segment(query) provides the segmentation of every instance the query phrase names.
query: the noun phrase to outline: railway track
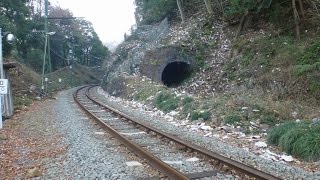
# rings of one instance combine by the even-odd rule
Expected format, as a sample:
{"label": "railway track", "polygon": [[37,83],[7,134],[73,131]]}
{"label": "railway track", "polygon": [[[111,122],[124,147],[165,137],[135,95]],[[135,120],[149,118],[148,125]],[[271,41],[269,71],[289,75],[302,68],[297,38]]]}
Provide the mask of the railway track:
{"label": "railway track", "polygon": [[[86,86],[78,89],[74,94],[74,98],[81,108],[109,133],[116,138],[129,149],[143,160],[162,173],[167,177],[171,179],[213,179],[219,173],[227,173],[239,179],[258,179],[275,180],[279,178],[256,169],[213,152],[191,143],[185,141],[176,136],[164,132],[154,127],[131,118],[127,115],[100,102],[89,94],[92,87]],[[169,161],[173,159],[183,159],[187,161]],[[193,157],[201,157],[200,159]]]}

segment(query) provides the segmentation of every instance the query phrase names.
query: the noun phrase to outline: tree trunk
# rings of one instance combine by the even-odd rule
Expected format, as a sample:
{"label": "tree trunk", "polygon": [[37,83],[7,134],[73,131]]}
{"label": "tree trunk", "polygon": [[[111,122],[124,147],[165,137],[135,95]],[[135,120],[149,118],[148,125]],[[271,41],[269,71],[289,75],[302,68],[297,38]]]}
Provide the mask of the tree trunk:
{"label": "tree trunk", "polygon": [[292,2],[293,14],[295,23],[296,35],[297,38],[300,39],[300,28],[299,23],[300,25],[300,20],[299,15],[296,8],[296,0],[292,0]]}
{"label": "tree trunk", "polygon": [[220,2],[218,2],[222,13],[224,17],[224,15],[225,14],[223,4],[221,0],[217,0]]}
{"label": "tree trunk", "polygon": [[299,0],[299,5],[301,13],[302,18],[305,19],[305,15],[304,8],[302,1],[303,0]]}
{"label": "tree trunk", "polygon": [[177,0],[177,3],[179,10],[182,22],[183,24],[185,21],[185,17],[183,9],[183,0]]}
{"label": "tree trunk", "polygon": [[245,12],[245,13],[241,18],[239,26],[237,32],[236,37],[240,37],[239,36],[244,26],[246,19],[246,18],[249,13],[250,12]]}
{"label": "tree trunk", "polygon": [[204,0],[208,13],[211,15],[213,14],[213,12],[211,0]]}

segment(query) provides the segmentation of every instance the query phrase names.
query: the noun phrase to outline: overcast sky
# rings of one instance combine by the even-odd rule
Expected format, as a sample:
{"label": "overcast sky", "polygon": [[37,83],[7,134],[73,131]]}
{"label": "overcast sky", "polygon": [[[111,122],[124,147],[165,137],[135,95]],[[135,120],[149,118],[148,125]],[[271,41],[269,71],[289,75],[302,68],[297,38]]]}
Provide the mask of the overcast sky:
{"label": "overcast sky", "polygon": [[124,33],[128,31],[133,24],[135,24],[134,13],[134,0],[89,0],[85,1],[79,0],[48,0],[55,5],[59,5],[61,7],[65,9],[69,9],[76,17],[84,17],[93,24],[94,28],[102,42],[105,44],[110,43],[114,41],[118,43],[122,41],[124,36]]}

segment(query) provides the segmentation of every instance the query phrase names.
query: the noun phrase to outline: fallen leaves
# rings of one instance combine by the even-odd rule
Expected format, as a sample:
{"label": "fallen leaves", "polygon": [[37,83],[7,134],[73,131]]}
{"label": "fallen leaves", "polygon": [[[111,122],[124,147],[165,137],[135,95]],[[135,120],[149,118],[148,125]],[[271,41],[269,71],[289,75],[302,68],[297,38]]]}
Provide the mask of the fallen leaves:
{"label": "fallen leaves", "polygon": [[[44,159],[50,158],[54,158],[65,152],[66,148],[60,144],[61,140],[61,136],[57,133],[52,125],[51,118],[46,118],[46,120],[42,117],[29,118],[30,114],[33,114],[35,109],[39,109],[39,106],[42,106],[41,102],[34,104],[29,108],[29,116],[27,111],[13,117],[6,122],[4,128],[0,130],[0,175],[1,179],[21,179],[39,177],[45,172],[45,168],[42,167]],[[48,117],[53,114],[47,113]]]}

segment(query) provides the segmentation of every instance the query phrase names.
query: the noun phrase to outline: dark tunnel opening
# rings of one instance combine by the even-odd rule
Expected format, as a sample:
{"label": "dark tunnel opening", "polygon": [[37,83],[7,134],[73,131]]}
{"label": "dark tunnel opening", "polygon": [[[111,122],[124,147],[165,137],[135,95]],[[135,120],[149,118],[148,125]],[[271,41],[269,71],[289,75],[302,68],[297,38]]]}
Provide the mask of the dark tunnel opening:
{"label": "dark tunnel opening", "polygon": [[175,87],[180,85],[183,81],[189,77],[190,77],[192,70],[190,64],[183,62],[171,62],[173,63],[169,63],[165,68],[162,73],[162,80],[163,84],[169,87]]}

